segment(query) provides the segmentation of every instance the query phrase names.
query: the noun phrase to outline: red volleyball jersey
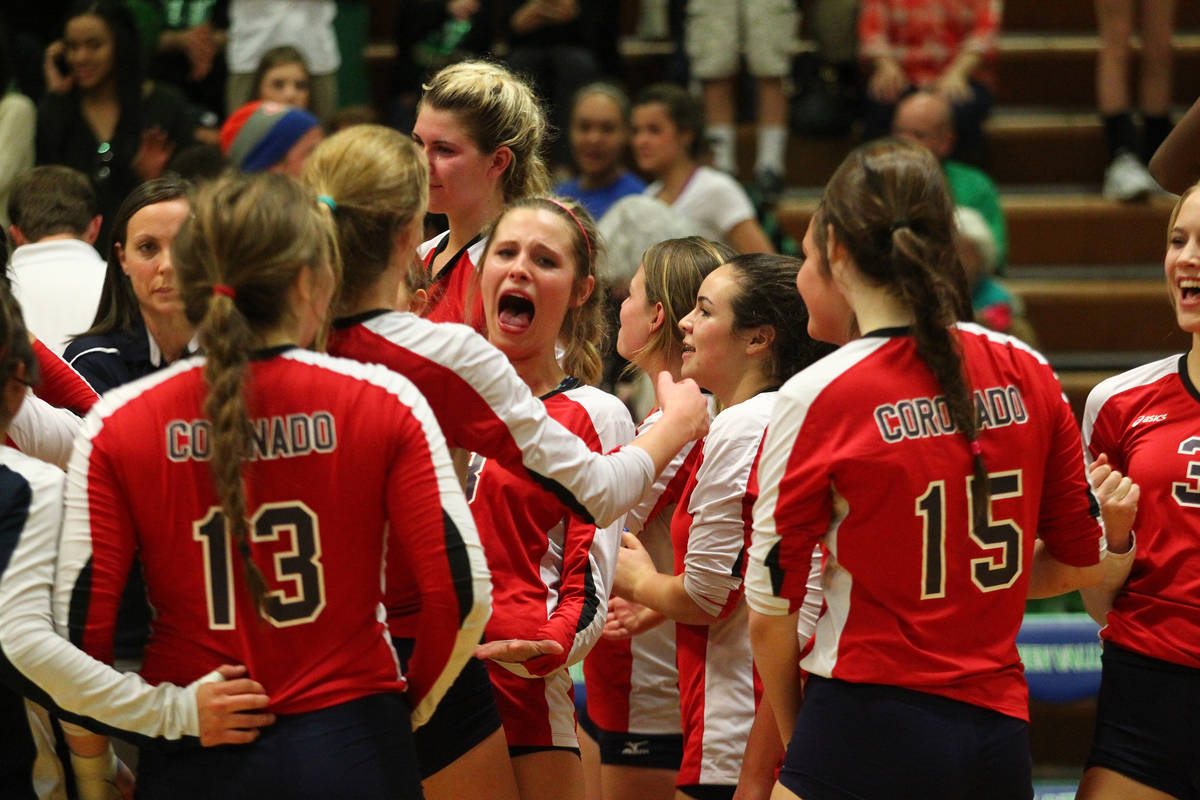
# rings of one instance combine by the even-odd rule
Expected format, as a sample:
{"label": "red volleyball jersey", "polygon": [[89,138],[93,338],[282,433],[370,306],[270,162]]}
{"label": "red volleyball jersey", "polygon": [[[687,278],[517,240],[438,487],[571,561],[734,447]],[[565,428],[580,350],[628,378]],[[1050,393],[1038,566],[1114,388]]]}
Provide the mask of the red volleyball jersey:
{"label": "red volleyball jersey", "polygon": [[[486,629],[486,639],[552,639],[563,646],[563,654],[542,656],[522,664],[501,665],[520,675],[542,676],[580,660],[600,636],[604,624],[622,525],[620,520],[604,529],[583,521],[552,495],[522,472],[514,472],[476,453],[471,456],[466,492],[495,581],[495,609]],[[561,387],[544,398],[546,411],[598,453],[619,446],[633,438],[633,425],[625,406],[613,396],[569,378]]]}
{"label": "red volleyball jersey", "polygon": [[757,495],[756,468],[761,441],[778,392],[768,390],[724,410],[714,418],[672,518],[671,529],[676,574],[684,574],[684,588],[699,608],[721,619],[711,625],[675,624],[684,750],[677,784],[735,785],[761,690],[751,654],[746,606],[742,599],[744,553],[750,531],[751,511]]}
{"label": "red volleyball jersey", "polygon": [[1173,356],[1137,368],[1099,383],[1089,395],[1084,416],[1083,435],[1090,458],[1106,452],[1113,467],[1132,478],[1142,489],[1134,526],[1138,547],[1128,579],[1116,597],[1101,636],[1135,652],[1195,669],[1200,667],[1200,432],[1197,427],[1200,393],[1187,376],[1186,355]]}
{"label": "red volleyball jersey", "polygon": [[828,552],[822,579],[826,608],[817,625],[814,647],[800,662],[811,673],[850,681],[887,684],[937,694],[1028,720],[1027,688],[1014,640],[1024,611],[1035,537],[1041,537],[1053,558],[1080,568],[1098,563],[1105,551],[1098,506],[1085,478],[1079,434],[1057,380],[1043,358],[1018,341],[971,324],[958,324],[952,332],[960,344],[980,424],[979,442],[990,479],[989,527],[984,532],[969,529],[972,460],[965,438],[954,429],[941,391],[905,328],[879,331],[852,342],[791,379],[783,388],[764,443],[759,475],[762,492],[754,513],[754,539],[747,570],[747,598],[756,612],[782,614],[795,609],[805,595],[814,542],[820,540]]}
{"label": "red volleyball jersey", "polygon": [[[668,621],[627,640],[600,639],[585,659],[584,666],[588,717],[605,731],[651,734],[678,734],[681,728],[674,624]],[[625,528],[640,539],[660,572],[671,573],[674,569],[674,558],[670,535],[670,521],[700,452],[697,442],[691,442],[677,454],[626,517]],[[637,429],[638,436],[648,430],[661,416],[661,410],[655,408]]]}
{"label": "red volleyball jersey", "polygon": [[481,235],[477,237],[455,258],[443,266],[436,276],[432,274],[432,264],[434,257],[448,245],[449,235],[448,231],[418,245],[417,253],[433,281],[428,293],[429,299],[422,316],[434,322],[450,322],[467,324],[483,335],[486,331],[482,300],[475,278],[475,272],[482,258],[486,242]]}
{"label": "red volleyball jersey", "polygon": [[416,722],[425,718],[470,655],[489,610],[487,569],[438,426],[421,395],[408,381],[386,369],[291,348],[247,365],[246,404],[254,433],[252,453],[244,466],[250,551],[267,582],[266,619],[254,613],[210,473],[211,431],[203,407],[207,390],[200,357],[188,360],[107,393],[87,417],[70,464],[56,591],[56,616],[79,646],[102,660],[110,660],[117,607],[134,553],[140,557],[154,618],[142,673],[150,682],[187,683],[223,663],[243,663],[270,695],[272,712],[297,713],[331,706],[371,693],[405,688],[383,623],[383,557],[415,562],[423,637],[410,666],[410,696]]}

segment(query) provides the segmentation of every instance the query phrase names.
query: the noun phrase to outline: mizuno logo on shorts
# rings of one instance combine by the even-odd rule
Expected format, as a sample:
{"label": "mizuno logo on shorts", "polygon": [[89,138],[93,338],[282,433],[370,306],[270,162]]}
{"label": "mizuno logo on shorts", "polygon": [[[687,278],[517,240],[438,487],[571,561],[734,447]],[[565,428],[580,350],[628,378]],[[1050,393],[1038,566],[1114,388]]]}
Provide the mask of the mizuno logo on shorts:
{"label": "mizuno logo on shorts", "polygon": [[634,756],[649,755],[650,753],[648,748],[649,740],[640,740],[638,741],[626,741],[622,750],[622,756]]}

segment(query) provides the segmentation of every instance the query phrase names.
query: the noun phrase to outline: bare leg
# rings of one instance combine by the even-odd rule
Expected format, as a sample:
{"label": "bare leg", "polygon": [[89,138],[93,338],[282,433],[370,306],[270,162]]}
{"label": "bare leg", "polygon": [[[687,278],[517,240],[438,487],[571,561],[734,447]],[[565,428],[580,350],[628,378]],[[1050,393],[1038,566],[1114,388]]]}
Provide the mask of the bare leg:
{"label": "bare leg", "polygon": [[1166,115],[1170,104],[1172,83],[1173,51],[1171,40],[1174,25],[1176,0],[1143,0],[1141,33],[1142,43],[1142,64],[1139,85],[1139,95],[1141,110],[1148,115]]}
{"label": "bare leg", "polygon": [[601,800],[603,793],[602,770],[599,747],[597,743],[582,726],[577,726],[577,735],[579,740],[584,778],[584,790],[585,800]]}
{"label": "bare leg", "polygon": [[1097,60],[1096,81],[1098,107],[1102,115],[1112,114],[1128,110],[1131,104],[1129,82],[1130,38],[1132,34],[1132,0],[1096,0],[1096,9],[1100,38],[1100,49]]}
{"label": "bare leg", "polygon": [[671,800],[675,795],[676,770],[610,765],[603,765],[601,770],[604,793],[604,800]]}
{"label": "bare leg", "polygon": [[[584,800],[583,771],[580,758],[573,753],[565,750],[549,750],[518,756],[511,760],[516,774],[521,800]],[[456,797],[462,798],[472,796],[461,790]]]}
{"label": "bare leg", "polygon": [[1085,772],[1076,796],[1077,800],[1173,800],[1172,796],[1144,785],[1122,774],[1103,767],[1090,767]]}
{"label": "bare leg", "polygon": [[509,758],[507,744],[503,729],[499,729],[456,760],[422,782],[423,790],[426,800],[458,800],[465,797],[486,797],[498,800],[520,800],[516,776]]}

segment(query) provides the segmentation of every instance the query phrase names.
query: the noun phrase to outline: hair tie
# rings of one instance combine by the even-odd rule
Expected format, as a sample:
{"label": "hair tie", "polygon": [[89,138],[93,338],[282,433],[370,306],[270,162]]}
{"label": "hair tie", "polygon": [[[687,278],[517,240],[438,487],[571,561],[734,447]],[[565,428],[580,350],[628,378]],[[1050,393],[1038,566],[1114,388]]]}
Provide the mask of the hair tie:
{"label": "hair tie", "polygon": [[318,201],[327,205],[331,212],[335,212],[337,209],[337,203],[328,195],[321,194],[316,196]]}
{"label": "hair tie", "polygon": [[978,440],[971,440],[969,443],[971,453],[975,456],[981,456],[982,452],[982,447]]}
{"label": "hair tie", "polygon": [[546,197],[545,199],[564,210],[574,221],[582,235],[587,249],[589,260],[592,258],[592,249],[589,237],[583,225],[577,216],[567,205],[552,197]]}
{"label": "hair tie", "polygon": [[898,230],[902,228],[911,228],[909,220],[901,218],[894,221],[889,228],[889,233],[893,234]]}
{"label": "hair tie", "polygon": [[215,295],[221,295],[232,299],[236,299],[236,290],[231,286],[224,284],[214,284],[212,288],[212,293]]}

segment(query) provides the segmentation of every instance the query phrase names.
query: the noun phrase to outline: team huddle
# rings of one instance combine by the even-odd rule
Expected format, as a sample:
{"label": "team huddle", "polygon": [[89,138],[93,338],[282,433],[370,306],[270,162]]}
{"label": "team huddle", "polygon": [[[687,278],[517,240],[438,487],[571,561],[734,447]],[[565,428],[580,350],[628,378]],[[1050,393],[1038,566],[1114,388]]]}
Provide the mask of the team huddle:
{"label": "team huddle", "polygon": [[[444,69],[427,88],[413,138],[373,124],[342,130],[315,148],[300,181],[279,175],[226,175],[180,195],[143,190],[125,218],[162,203],[185,203],[170,244],[175,283],[165,292],[195,330],[196,353],[118,386],[91,386],[28,333],[11,292],[0,292],[0,419],[14,447],[0,447],[0,672],[6,683],[5,728],[49,748],[60,728],[70,754],[44,780],[73,780],[82,799],[132,797],[136,779],[114,755],[108,735],[138,743],[137,797],[591,798],[1031,798],[1028,694],[1015,641],[1027,599],[1080,590],[1106,641],[1098,723],[1080,798],[1200,797],[1196,523],[1188,518],[1200,504],[1200,437],[1193,428],[1200,358],[1194,351],[1105,381],[1091,395],[1081,434],[1047,360],[1019,341],[964,321],[953,207],[938,161],[921,147],[886,139],[855,150],[831,178],[803,242],[805,259],[736,252],[707,238],[668,239],[646,248],[620,307],[616,352],[654,379],[657,407],[636,425],[623,401],[599,389],[605,319],[604,238],[580,204],[549,195],[538,152],[543,124],[529,90],[500,67],[470,63]],[[1171,217],[1166,264],[1168,291],[1181,328],[1200,335],[1200,199],[1189,189]],[[153,614],[138,673],[116,671],[124,601],[134,580]],[[447,214],[450,230],[422,244],[425,211]],[[587,711],[577,715],[570,666],[582,663]],[[12,747],[11,786],[34,759]]]}

